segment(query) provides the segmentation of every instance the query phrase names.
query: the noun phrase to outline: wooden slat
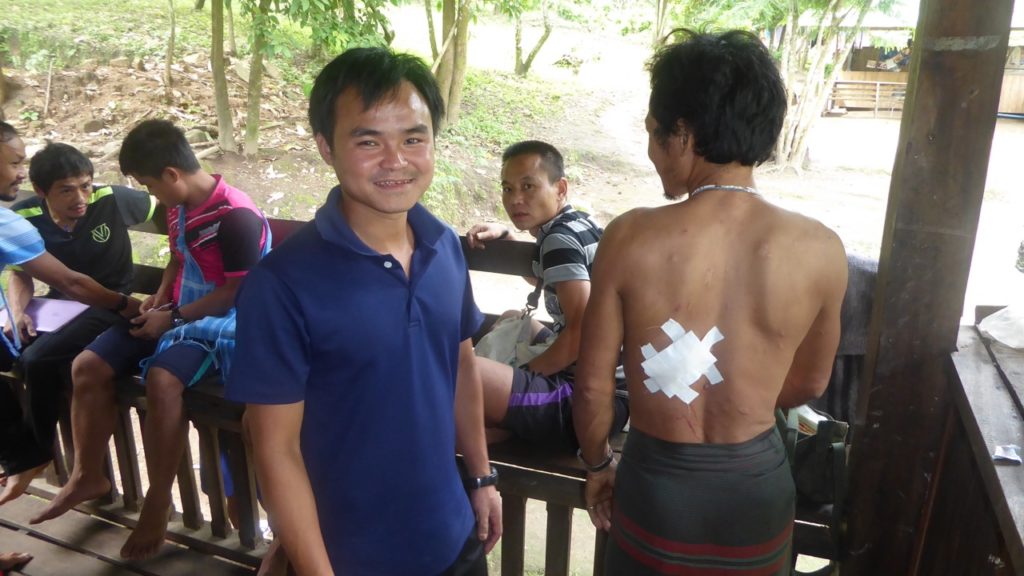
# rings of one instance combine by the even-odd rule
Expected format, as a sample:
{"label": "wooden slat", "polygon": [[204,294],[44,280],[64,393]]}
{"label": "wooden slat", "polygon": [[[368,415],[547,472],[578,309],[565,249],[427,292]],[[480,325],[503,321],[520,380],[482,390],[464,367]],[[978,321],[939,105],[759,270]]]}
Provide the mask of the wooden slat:
{"label": "wooden slat", "polygon": [[253,567],[229,563],[212,556],[197,553],[169,543],[163,544],[158,555],[153,559],[138,563],[130,563],[120,558],[119,552],[130,532],[124,528],[72,510],[59,518],[37,525],[28,525],[28,519],[42,510],[47,503],[37,498],[23,497],[4,505],[0,525],[16,528],[76,550],[88,551],[104,561],[144,574],[156,576],[170,576],[199,574],[215,576],[253,574]]}
{"label": "wooden slat", "polygon": [[1015,350],[999,342],[992,341],[987,344],[989,350],[1013,400],[1019,414],[1024,415],[1024,350]]}
{"label": "wooden slat", "polygon": [[228,523],[225,510],[225,500],[223,482],[223,474],[221,468],[221,451],[217,429],[211,426],[198,424],[197,429],[200,445],[201,475],[205,480],[205,490],[210,507],[211,515],[211,532],[218,537],[225,537],[230,533],[231,529]]}
{"label": "wooden slat", "polygon": [[501,576],[523,576],[525,564],[524,560],[525,540],[526,499],[513,493],[507,493],[503,490],[504,476],[499,481],[499,487],[502,497],[502,508],[503,532],[501,542]]}
{"label": "wooden slat", "polygon": [[545,576],[568,576],[569,572],[573,511],[572,507],[548,503],[547,508],[546,542],[545,553]]}
{"label": "wooden slat", "polygon": [[33,576],[97,576],[113,574],[139,574],[135,570],[104,561],[38,537],[6,527],[0,527],[0,552],[20,552],[32,554],[33,558],[25,568],[23,573]]}
{"label": "wooden slat", "polygon": [[190,529],[197,530],[203,526],[204,522],[201,511],[199,499],[199,492],[195,478],[192,456],[192,451],[187,432],[185,442],[185,448],[179,462],[176,476],[182,505],[183,524]]}
{"label": "wooden slat", "polygon": [[238,536],[243,546],[251,549],[255,548],[263,542],[262,533],[259,527],[259,513],[256,490],[254,471],[249,465],[253,461],[249,450],[239,433],[234,433],[222,431],[220,435],[220,442],[227,455],[234,485],[234,497],[238,510]]}
{"label": "wooden slat", "polygon": [[997,445],[1015,444],[1024,447],[1024,426],[1021,413],[1015,405],[1009,388],[1001,376],[981,337],[973,327],[963,327],[960,331],[959,350],[951,356],[955,371],[953,398],[975,456],[976,464],[989,496],[1006,545],[1015,567],[1024,572],[1024,472],[1023,467],[996,463],[991,459]]}
{"label": "wooden slat", "polygon": [[593,568],[593,576],[605,576],[605,557],[607,550],[608,540],[609,536],[607,532],[602,530],[596,530],[595,541],[594,563]]}
{"label": "wooden slat", "polygon": [[130,408],[119,405],[117,417],[118,421],[115,427],[114,441],[119,467],[123,503],[126,509],[135,512],[139,511],[143,496],[137,448],[134,437],[134,429],[131,416]]}
{"label": "wooden slat", "polygon": [[508,240],[490,242],[484,250],[476,250],[469,248],[466,238],[462,235],[461,240],[463,250],[470,270],[533,277],[534,274],[530,263],[536,251],[535,243],[531,242]]}

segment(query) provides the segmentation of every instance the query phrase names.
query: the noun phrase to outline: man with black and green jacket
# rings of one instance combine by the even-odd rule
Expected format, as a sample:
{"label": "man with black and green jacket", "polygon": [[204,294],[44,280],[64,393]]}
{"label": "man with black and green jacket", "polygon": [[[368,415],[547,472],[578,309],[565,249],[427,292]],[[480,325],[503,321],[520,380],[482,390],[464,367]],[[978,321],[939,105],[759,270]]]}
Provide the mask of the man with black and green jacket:
{"label": "man with black and green jacket", "polygon": [[[109,290],[126,294],[131,292],[133,277],[132,249],[128,232],[130,226],[151,220],[157,201],[146,192],[120,186],[98,186],[93,183],[94,168],[90,160],[74,147],[60,143],[50,143],[32,158],[28,174],[37,196],[16,203],[11,209],[35,226],[44,240],[46,250],[70,269],[90,277]],[[109,327],[124,320],[117,310],[91,307],[55,331],[37,335],[32,319],[24,311],[34,293],[33,278],[19,268],[12,267],[8,291],[12,315],[23,340],[32,342],[22,352],[20,359],[28,395],[29,410],[26,416],[40,449],[51,453],[63,393],[69,381],[70,363],[79,352]],[[51,287],[47,297],[65,299],[66,295]],[[9,335],[11,328],[8,324],[4,329]]]}

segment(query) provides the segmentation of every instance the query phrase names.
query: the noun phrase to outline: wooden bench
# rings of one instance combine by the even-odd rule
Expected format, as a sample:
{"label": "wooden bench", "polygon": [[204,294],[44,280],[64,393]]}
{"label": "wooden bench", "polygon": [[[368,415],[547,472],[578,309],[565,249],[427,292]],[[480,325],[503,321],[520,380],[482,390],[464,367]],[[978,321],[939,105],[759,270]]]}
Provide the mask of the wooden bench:
{"label": "wooden bench", "polygon": [[827,100],[825,113],[839,108],[872,110],[874,115],[878,115],[879,110],[886,110],[891,113],[902,109],[906,94],[906,82],[856,81],[837,81],[833,85]]}
{"label": "wooden bench", "polygon": [[[192,447],[188,447],[178,469],[177,486],[183,509],[173,515],[167,539],[185,546],[255,567],[265,549],[259,527],[259,514],[251,454],[242,439],[240,422],[244,406],[225,400],[221,384],[211,379],[184,391],[185,413],[198,433],[201,470],[208,475],[206,488],[211,520],[204,520],[193,470]],[[503,497],[504,535],[501,544],[501,575],[516,576],[524,574],[526,503],[530,498],[547,504],[545,575],[569,575],[573,509],[586,509],[583,494],[585,472],[572,454],[555,453],[514,441],[491,446],[490,457],[500,474],[499,489]],[[145,390],[137,376],[117,382],[119,415],[114,438],[115,456],[107,461],[113,489],[105,499],[80,506],[81,510],[129,527],[135,525],[143,496],[131,411],[136,410],[142,420],[146,410]],[[470,250],[463,237],[463,247],[470,270],[518,276],[533,276],[530,262],[535,250],[533,242],[507,241],[489,243],[487,250]],[[832,559],[838,554],[829,526],[816,519],[800,518],[794,532],[794,551]],[[53,486],[63,485],[72,466],[70,423],[65,413],[61,423],[61,437],[65,450],[55,458],[55,474],[49,478],[51,487],[37,481],[31,492],[46,497],[54,496]],[[220,458],[225,452],[233,476],[239,515],[238,531],[232,531],[224,505]],[[159,285],[162,268],[136,264],[135,293],[152,294]],[[305,222],[270,219],[275,246]],[[603,575],[603,553],[607,535],[599,531],[596,536],[593,575]],[[161,215],[137,230],[166,235]],[[488,313],[485,329],[497,316]],[[115,478],[113,463],[116,458],[118,473]]]}

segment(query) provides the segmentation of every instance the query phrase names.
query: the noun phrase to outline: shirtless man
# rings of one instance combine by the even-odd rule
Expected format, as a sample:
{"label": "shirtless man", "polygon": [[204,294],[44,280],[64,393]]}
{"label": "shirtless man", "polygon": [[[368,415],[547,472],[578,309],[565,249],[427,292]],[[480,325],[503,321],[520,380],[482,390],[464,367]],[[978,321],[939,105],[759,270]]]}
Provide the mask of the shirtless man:
{"label": "shirtless man", "polygon": [[[754,35],[734,30],[720,34],[685,33],[685,41],[662,48],[651,61],[652,89],[647,125],[650,156],[670,200],[687,196],[686,201],[659,208],[634,210],[615,220],[606,230],[595,262],[591,295],[584,322],[573,415],[583,460],[588,469],[586,497],[592,522],[611,533],[605,562],[608,574],[656,574],[719,569],[742,574],[788,574],[795,493],[784,449],[775,427],[774,408],[799,405],[821,394],[826,387],[840,335],[840,309],[847,281],[846,255],[838,236],[818,222],[774,206],[756,192],[752,167],[770,157],[786,110],[785,89],[769,53]],[[631,401],[631,430],[617,469],[606,439],[612,416],[613,375],[621,344]]]}

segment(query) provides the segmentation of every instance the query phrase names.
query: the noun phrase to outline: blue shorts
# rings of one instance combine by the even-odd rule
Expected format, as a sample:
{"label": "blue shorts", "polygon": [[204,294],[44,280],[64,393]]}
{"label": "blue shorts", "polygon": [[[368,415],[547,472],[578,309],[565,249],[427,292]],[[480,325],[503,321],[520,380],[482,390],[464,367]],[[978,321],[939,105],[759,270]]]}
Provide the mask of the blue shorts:
{"label": "blue shorts", "polygon": [[[96,354],[112,367],[117,376],[133,374],[140,370],[140,361],[153,356],[158,341],[133,337],[125,326],[113,326],[98,336],[86,349]],[[159,367],[171,373],[186,387],[194,385],[214,367],[212,354],[198,344],[183,342],[169,347],[149,362],[149,368]]]}

